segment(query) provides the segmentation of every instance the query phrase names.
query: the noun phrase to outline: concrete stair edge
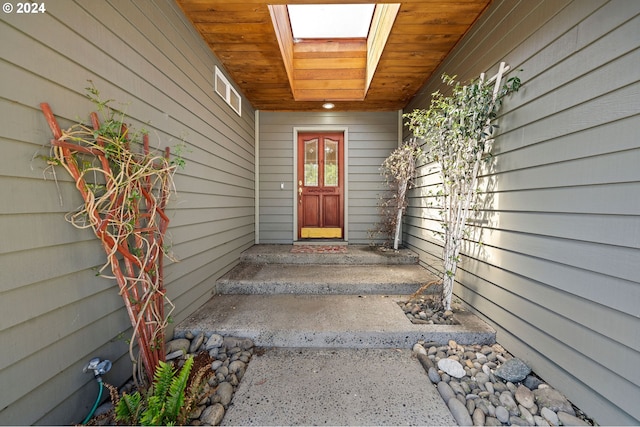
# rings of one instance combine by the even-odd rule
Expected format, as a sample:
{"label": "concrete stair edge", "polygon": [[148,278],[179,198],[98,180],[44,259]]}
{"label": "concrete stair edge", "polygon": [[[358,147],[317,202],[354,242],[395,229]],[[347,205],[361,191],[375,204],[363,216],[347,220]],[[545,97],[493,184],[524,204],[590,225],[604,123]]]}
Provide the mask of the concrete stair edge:
{"label": "concrete stair edge", "polygon": [[[435,279],[426,269],[418,265],[339,265],[261,264],[245,262],[239,264],[222,277],[216,281],[216,294],[269,294],[273,293],[330,294],[402,294],[409,295],[415,293],[421,286]],[[426,293],[435,293],[439,291],[439,287],[430,287]]]}
{"label": "concrete stair edge", "polygon": [[418,341],[446,343],[451,339],[461,344],[494,344],[496,337],[496,331],[473,314],[463,310],[454,314],[460,325],[418,325],[410,322],[397,304],[404,296],[359,297],[347,295],[217,295],[210,300],[193,315],[176,325],[174,332],[175,337],[183,336],[189,331],[195,334],[203,332],[208,336],[215,333],[225,336],[232,336],[252,339],[255,345],[261,347],[354,348],[410,348]]}
{"label": "concrete stair edge", "polygon": [[[284,281],[273,283],[253,281],[223,280],[219,280],[216,284],[216,294],[304,294],[327,295],[411,295],[419,289],[423,282],[417,283],[387,284],[381,283],[361,285],[349,283],[338,284],[334,283],[329,284],[325,283],[300,283]],[[441,287],[431,287],[424,295],[431,295],[436,294]]]}
{"label": "concrete stair edge", "polygon": [[276,264],[319,264],[324,265],[328,264],[337,265],[407,265],[419,263],[419,258],[417,254],[407,249],[401,249],[397,251],[380,249],[382,248],[363,245],[346,245],[347,253],[292,253],[289,245],[256,245],[242,253],[240,257],[241,262]]}

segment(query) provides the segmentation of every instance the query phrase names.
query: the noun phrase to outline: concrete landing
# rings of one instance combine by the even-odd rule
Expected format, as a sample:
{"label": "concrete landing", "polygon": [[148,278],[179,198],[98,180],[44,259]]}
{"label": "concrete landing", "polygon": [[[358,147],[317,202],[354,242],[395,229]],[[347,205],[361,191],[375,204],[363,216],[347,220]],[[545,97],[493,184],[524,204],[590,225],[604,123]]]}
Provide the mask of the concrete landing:
{"label": "concrete landing", "polygon": [[404,348],[410,349],[419,340],[430,341],[446,344],[450,339],[462,344],[494,344],[496,331],[469,312],[459,312],[454,315],[461,325],[415,325],[408,320],[396,301],[403,298],[398,296],[372,295],[216,295],[192,315],[176,326],[174,333],[178,338],[188,331],[197,332],[203,331],[208,335],[215,332],[225,336],[233,336],[253,339],[255,345],[261,347]]}
{"label": "concrete landing", "polygon": [[373,349],[293,349],[273,348],[253,357],[228,409],[221,425],[350,425],[428,425],[433,426],[456,425],[455,421],[422,367],[409,350]]}

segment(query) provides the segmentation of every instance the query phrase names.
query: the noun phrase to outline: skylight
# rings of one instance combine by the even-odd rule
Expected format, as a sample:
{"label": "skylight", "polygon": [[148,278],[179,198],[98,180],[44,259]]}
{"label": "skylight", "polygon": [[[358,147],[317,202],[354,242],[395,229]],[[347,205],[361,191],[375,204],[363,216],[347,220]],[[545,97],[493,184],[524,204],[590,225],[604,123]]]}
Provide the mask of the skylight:
{"label": "skylight", "polygon": [[350,38],[367,38],[375,7],[375,4],[305,4],[303,5],[291,5],[287,6],[294,39],[327,39]]}

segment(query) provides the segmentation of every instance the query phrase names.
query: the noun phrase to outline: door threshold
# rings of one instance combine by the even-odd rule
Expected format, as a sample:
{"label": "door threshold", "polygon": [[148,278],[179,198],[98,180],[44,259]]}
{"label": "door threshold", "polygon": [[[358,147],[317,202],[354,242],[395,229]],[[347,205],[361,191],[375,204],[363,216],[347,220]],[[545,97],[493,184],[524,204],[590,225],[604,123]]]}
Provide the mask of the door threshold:
{"label": "door threshold", "polygon": [[294,241],[292,245],[304,245],[308,246],[315,245],[320,245],[324,246],[328,245],[343,246],[347,246],[348,242],[343,240],[327,239],[306,239],[302,240]]}

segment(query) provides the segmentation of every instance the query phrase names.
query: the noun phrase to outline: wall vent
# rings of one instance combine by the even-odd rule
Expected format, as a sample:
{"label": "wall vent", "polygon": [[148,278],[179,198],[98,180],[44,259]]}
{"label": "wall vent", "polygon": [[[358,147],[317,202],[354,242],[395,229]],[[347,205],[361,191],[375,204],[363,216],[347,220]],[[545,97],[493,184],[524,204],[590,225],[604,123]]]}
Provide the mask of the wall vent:
{"label": "wall vent", "polygon": [[214,80],[214,84],[215,92],[222,97],[229,106],[241,117],[241,97],[237,91],[232,86],[229,81],[219,68],[216,65],[215,69]]}

